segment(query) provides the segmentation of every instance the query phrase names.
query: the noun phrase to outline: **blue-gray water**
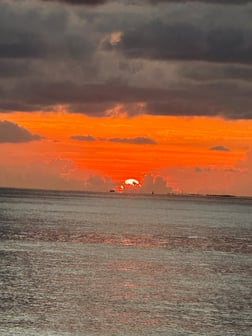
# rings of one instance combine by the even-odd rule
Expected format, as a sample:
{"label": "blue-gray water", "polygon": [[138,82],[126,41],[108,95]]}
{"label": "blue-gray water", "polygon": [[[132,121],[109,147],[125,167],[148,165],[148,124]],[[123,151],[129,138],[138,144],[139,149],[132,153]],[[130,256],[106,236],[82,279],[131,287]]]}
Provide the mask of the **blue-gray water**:
{"label": "blue-gray water", "polygon": [[125,335],[199,335],[218,336],[235,335],[243,336],[252,334],[251,301],[252,199],[203,197],[145,196],[109,194],[89,194],[85,193],[0,189],[0,335],[44,336]]}

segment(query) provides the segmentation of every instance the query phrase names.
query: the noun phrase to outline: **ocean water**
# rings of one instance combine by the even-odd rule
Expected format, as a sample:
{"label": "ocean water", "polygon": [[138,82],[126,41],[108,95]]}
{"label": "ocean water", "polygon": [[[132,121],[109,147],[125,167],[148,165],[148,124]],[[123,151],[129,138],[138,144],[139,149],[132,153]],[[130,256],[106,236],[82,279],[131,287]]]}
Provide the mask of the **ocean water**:
{"label": "ocean water", "polygon": [[247,336],[252,335],[251,296],[252,262],[251,258],[252,244],[252,199],[226,197],[158,196],[123,195],[111,193],[104,194],[8,189],[1,188],[0,193],[0,335],[44,336],[125,335],[197,335],[220,336],[232,335]]}

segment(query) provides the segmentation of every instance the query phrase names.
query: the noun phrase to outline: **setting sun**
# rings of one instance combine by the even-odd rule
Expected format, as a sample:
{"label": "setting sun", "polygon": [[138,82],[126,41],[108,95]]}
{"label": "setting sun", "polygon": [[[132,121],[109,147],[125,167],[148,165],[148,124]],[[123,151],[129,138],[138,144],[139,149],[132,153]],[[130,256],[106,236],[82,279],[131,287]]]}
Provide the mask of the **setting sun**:
{"label": "setting sun", "polygon": [[124,183],[127,185],[135,186],[139,186],[140,184],[138,180],[131,178],[127,179],[126,179]]}

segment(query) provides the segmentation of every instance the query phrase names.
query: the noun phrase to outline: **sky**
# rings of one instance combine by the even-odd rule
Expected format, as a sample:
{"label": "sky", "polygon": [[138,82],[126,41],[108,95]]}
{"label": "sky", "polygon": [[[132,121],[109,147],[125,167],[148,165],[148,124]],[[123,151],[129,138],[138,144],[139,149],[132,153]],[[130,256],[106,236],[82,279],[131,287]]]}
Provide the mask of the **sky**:
{"label": "sky", "polygon": [[252,1],[248,0],[187,0],[1,0],[0,8],[0,186],[51,189],[102,191],[117,190],[127,178],[137,179],[141,185],[136,187],[131,186],[127,191],[166,193],[232,194],[252,197]]}

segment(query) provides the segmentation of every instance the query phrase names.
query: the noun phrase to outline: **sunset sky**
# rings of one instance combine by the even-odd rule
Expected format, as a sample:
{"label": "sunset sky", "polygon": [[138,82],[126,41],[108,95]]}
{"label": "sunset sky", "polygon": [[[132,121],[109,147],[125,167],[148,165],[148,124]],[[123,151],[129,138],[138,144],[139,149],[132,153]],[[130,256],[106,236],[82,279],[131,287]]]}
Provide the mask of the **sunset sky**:
{"label": "sunset sky", "polygon": [[108,191],[121,185],[126,178],[134,178],[141,182],[140,192],[169,193],[167,192],[229,194],[252,196],[252,0],[189,1],[171,0],[1,0],[0,8],[0,187],[19,187],[100,191]]}

